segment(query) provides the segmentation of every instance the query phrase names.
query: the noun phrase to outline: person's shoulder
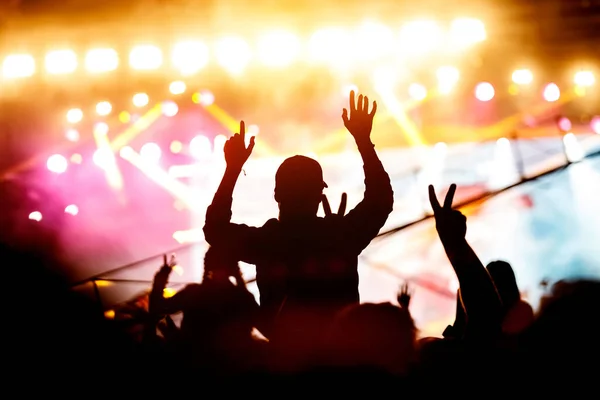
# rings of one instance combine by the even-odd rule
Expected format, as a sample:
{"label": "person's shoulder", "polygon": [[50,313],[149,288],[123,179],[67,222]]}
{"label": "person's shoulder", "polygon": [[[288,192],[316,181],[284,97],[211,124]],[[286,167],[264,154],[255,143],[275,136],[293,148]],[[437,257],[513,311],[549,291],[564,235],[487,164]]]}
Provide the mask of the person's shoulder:
{"label": "person's shoulder", "polygon": [[263,226],[258,229],[265,230],[276,229],[279,227],[280,223],[278,219],[276,218],[271,218],[264,223]]}

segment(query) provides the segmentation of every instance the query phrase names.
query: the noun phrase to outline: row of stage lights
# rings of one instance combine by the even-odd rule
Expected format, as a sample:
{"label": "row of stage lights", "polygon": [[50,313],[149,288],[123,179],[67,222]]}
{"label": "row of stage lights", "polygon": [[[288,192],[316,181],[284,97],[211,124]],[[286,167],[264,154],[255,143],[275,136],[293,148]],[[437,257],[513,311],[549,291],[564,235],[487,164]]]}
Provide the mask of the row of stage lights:
{"label": "row of stage lights", "polygon": [[[208,65],[213,56],[218,65],[233,74],[240,74],[254,58],[267,67],[285,67],[300,59],[307,59],[316,63],[343,65],[361,60],[371,62],[379,58],[391,56],[403,57],[449,50],[461,51],[487,39],[485,25],[480,20],[469,18],[458,18],[453,21],[447,29],[430,20],[413,21],[406,24],[398,31],[378,22],[366,22],[355,31],[341,28],[328,28],[319,30],[312,35],[305,47],[302,39],[290,31],[274,30],[259,37],[255,50],[244,38],[235,36],[222,38],[210,46],[202,41],[190,40],[176,43],[171,50],[171,66],[184,75],[193,75]],[[132,48],[128,56],[129,66],[135,70],[156,70],[164,66],[164,54],[160,47],[150,44],[143,44]],[[76,52],[70,49],[56,49],[46,54],[43,63],[46,73],[53,75],[64,75],[76,72],[80,65],[80,60]],[[116,70],[122,61],[116,49],[109,48],[96,48],[88,51],[83,58],[84,68],[91,73],[102,73]],[[2,63],[2,76],[6,79],[22,78],[34,75],[38,69],[35,57],[31,53],[7,54]]]}

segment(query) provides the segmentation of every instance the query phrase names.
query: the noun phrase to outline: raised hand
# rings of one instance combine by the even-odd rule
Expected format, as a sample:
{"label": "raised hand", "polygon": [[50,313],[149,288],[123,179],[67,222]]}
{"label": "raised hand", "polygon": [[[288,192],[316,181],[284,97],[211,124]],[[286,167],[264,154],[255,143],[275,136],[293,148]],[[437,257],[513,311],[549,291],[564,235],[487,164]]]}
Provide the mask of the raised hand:
{"label": "raised hand", "polygon": [[377,108],[377,104],[374,100],[371,113],[369,110],[369,101],[367,96],[359,95],[357,103],[355,100],[355,92],[351,90],[349,109],[344,108],[342,116],[345,126],[353,136],[357,142],[369,141],[372,128],[373,120]]}
{"label": "raised hand", "polygon": [[460,211],[452,209],[452,204],[456,190],[456,185],[452,183],[444,200],[443,207],[439,202],[436,195],[434,187],[430,184],[429,189],[429,198],[436,222],[436,228],[440,237],[443,242],[447,240],[459,240],[465,238],[467,229],[466,218]]}
{"label": "raised hand", "polygon": [[255,136],[251,137],[248,147],[246,147],[245,138],[245,125],[244,121],[240,121],[240,132],[233,135],[224,145],[224,154],[227,165],[228,168],[241,169],[251,154],[255,144]]}
{"label": "raised hand", "polygon": [[329,203],[327,198],[323,193],[322,198],[322,203],[324,212],[326,217],[343,217],[345,213],[347,202],[347,195],[346,193],[342,193],[341,199],[337,214],[333,214]]}
{"label": "raised hand", "polygon": [[410,302],[412,294],[409,289],[409,284],[405,283],[401,285],[401,286],[397,296],[397,300],[399,304],[402,308],[408,309]]}

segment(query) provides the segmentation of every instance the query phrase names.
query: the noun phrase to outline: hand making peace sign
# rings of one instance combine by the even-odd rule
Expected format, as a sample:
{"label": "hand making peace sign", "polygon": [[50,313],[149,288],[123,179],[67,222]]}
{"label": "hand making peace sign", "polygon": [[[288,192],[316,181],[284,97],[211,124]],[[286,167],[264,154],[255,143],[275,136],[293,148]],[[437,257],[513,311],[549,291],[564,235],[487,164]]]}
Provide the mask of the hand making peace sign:
{"label": "hand making peace sign", "polygon": [[466,218],[460,211],[452,209],[452,204],[456,190],[456,184],[452,184],[449,189],[444,200],[443,206],[441,206],[437,198],[433,185],[429,185],[429,198],[436,222],[436,228],[442,241],[464,239],[466,235],[467,226],[466,225]]}
{"label": "hand making peace sign", "polygon": [[338,210],[337,214],[333,214],[331,210],[331,208],[327,198],[323,193],[322,197],[322,203],[324,212],[326,217],[343,217],[345,213],[347,202],[347,195],[346,193],[342,193],[341,200]]}

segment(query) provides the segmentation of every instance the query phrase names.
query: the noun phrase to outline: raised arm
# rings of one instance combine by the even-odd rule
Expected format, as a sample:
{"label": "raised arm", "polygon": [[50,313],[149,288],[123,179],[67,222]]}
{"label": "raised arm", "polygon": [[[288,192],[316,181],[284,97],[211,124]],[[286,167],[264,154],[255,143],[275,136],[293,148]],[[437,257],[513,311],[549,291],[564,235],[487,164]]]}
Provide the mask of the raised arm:
{"label": "raised arm", "polygon": [[429,185],[429,197],[436,223],[437,232],[458,279],[460,287],[460,293],[467,320],[465,338],[489,338],[500,332],[502,320],[502,304],[492,280],[484,266],[466,240],[466,218],[460,211],[452,209],[452,204],[457,185],[452,184],[446,196],[443,207],[439,203],[433,186]]}
{"label": "raised arm", "polygon": [[246,225],[231,223],[232,210],[231,212],[233,191],[243,167],[253,150],[255,137],[251,137],[248,148],[245,144],[245,125],[243,120],[240,124],[240,132],[231,137],[224,145],[224,154],[226,162],[226,170],[211,204],[207,210],[205,224],[203,229],[206,240],[210,245],[235,249],[239,254],[239,259],[248,262],[252,262],[252,251],[256,237],[257,229]]}
{"label": "raised arm", "polygon": [[355,100],[355,94],[353,90],[350,95],[350,103],[349,110],[344,109],[342,116],[345,126],[355,139],[358,150],[362,157],[365,176],[365,191],[363,200],[343,218],[354,246],[360,253],[378,233],[385,223],[393,208],[393,193],[389,176],[385,170],[375,150],[375,146],[371,140],[371,134],[373,119],[377,109],[377,103],[373,102],[372,109],[369,113],[369,102],[368,97],[359,94],[357,103]]}

